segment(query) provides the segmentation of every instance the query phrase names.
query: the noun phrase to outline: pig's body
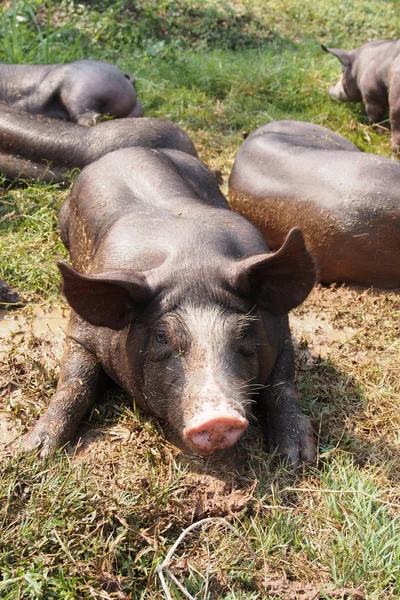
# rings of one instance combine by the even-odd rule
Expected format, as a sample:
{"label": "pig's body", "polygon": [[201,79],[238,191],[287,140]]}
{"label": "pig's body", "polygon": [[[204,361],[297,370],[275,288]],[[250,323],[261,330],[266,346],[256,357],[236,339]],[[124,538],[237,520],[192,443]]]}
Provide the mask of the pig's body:
{"label": "pig's body", "polygon": [[62,182],[69,179],[69,172],[75,168],[81,169],[102,156],[117,149],[136,146],[156,148],[173,148],[196,156],[195,147],[186,133],[171,122],[154,118],[115,120],[102,123],[92,128],[84,128],[72,123],[63,122],[34,115],[20,113],[12,108],[0,103],[0,170],[9,180],[20,179],[41,178],[46,181]]}
{"label": "pig's body", "polygon": [[0,64],[0,100],[21,111],[74,122],[85,126],[94,125],[100,116],[109,115],[117,118],[128,117],[143,117],[143,109],[135,90],[133,78],[123,74],[115,65],[95,60],[81,60],[65,64],[40,65]]}
{"label": "pig's body", "polygon": [[67,333],[67,341],[57,392],[50,406],[26,440],[26,448],[40,447],[45,455],[73,438],[80,421],[98,395],[101,372],[105,372],[134,397],[139,406],[169,423],[190,447],[203,455],[232,446],[247,427],[249,408],[255,393],[267,412],[270,445],[295,462],[299,458],[314,460],[315,451],[308,420],[301,413],[293,383],[293,356],[286,312],[306,298],[314,282],[314,266],[298,230],[293,231],[279,253],[270,254],[261,236],[251,224],[230,210],[210,171],[196,159],[181,152],[130,149],[112,153],[85,169],[79,177],[62,209],[60,220],[62,237],[70,252],[73,269],[64,263],[59,266],[64,278],[64,292],[73,310]]}
{"label": "pig's body", "polygon": [[238,151],[229,181],[229,195],[232,208],[248,218],[261,232],[270,248],[278,248],[291,228],[295,226],[301,228],[308,248],[315,260],[320,281],[369,285],[385,288],[400,287],[400,166],[389,159],[361,152],[351,142],[321,126],[295,121],[277,121],[259,128],[249,136]]}
{"label": "pig's body", "polygon": [[353,50],[348,51],[334,48],[330,49],[322,46],[325,51],[333,54],[340,60],[343,66],[343,73],[338,83],[330,88],[330,95],[337,100],[347,102],[351,101],[364,102],[367,115],[371,123],[377,123],[383,120],[388,107],[392,134],[392,151],[398,151],[400,144],[400,40],[373,40]]}

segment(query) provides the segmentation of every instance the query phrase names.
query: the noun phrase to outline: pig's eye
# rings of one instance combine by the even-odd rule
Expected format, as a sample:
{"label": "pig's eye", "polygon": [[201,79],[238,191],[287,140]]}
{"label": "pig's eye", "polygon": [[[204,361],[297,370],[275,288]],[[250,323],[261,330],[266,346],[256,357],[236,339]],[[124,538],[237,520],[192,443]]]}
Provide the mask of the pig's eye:
{"label": "pig's eye", "polygon": [[160,331],[156,333],[155,337],[157,342],[161,344],[167,344],[167,336],[165,332],[161,331]]}
{"label": "pig's eye", "polygon": [[254,356],[256,353],[256,348],[251,345],[243,345],[238,348],[239,355],[240,354],[245,357],[249,358]]}

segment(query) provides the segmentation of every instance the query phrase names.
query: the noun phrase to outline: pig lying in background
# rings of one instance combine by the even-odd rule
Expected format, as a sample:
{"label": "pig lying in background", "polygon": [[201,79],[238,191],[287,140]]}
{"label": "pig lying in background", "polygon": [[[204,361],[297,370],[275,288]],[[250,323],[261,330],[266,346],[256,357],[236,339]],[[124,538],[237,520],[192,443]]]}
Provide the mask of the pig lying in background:
{"label": "pig lying in background", "polygon": [[277,253],[270,252],[258,231],[246,220],[230,210],[211,173],[200,161],[182,152],[132,148],[111,153],[86,168],[78,177],[61,211],[60,226],[63,240],[70,252],[72,267],[63,262],[58,263],[64,282],[64,293],[72,309],[58,387],[50,406],[25,439],[26,449],[39,449],[45,456],[74,438],[81,420],[98,396],[101,376],[104,371],[130,394],[142,409],[166,421],[195,452],[205,455],[233,446],[247,427],[251,404],[256,399],[265,411],[270,446],[294,463],[299,459],[314,461],[315,447],[309,422],[300,410],[297,393],[293,386],[293,353],[286,312],[303,302],[314,285],[315,273],[313,260],[306,250],[300,230],[291,230]]}
{"label": "pig lying in background", "polygon": [[81,60],[65,64],[40,65],[0,64],[0,100],[21,111],[42,115],[53,118],[71,121],[84,126],[94,125],[101,116],[106,115],[117,117],[143,117],[143,109],[135,90],[133,77],[123,74],[115,65],[95,60]]}
{"label": "pig lying in background", "polygon": [[350,51],[333,48],[328,48],[322,45],[323,50],[336,56],[344,66],[341,78],[337,84],[330,88],[329,94],[337,100],[345,102],[353,101],[357,102],[364,101],[367,116],[372,124],[382,121],[388,108],[392,133],[392,152],[397,152],[400,146],[400,40],[391,41],[387,40],[375,40]]}
{"label": "pig lying in background", "polygon": [[173,148],[197,156],[196,149],[187,134],[172,122],[154,118],[130,119],[104,122],[92,128],[84,128],[72,123],[63,122],[38,116],[21,113],[12,108],[0,103],[0,170],[9,180],[20,179],[41,179],[45,181],[61,182],[70,180],[70,171],[75,168],[81,169],[109,152],[122,148],[136,146],[156,148]]}
{"label": "pig lying in background", "polygon": [[270,248],[280,248],[290,227],[297,226],[301,228],[308,248],[316,263],[319,280],[325,283],[338,282],[390,288],[400,287],[400,165],[386,158],[361,152],[350,141],[326,128],[309,123],[293,121],[277,121],[260,127],[247,138],[238,151],[229,181],[229,196],[232,208],[248,218],[261,232]]}

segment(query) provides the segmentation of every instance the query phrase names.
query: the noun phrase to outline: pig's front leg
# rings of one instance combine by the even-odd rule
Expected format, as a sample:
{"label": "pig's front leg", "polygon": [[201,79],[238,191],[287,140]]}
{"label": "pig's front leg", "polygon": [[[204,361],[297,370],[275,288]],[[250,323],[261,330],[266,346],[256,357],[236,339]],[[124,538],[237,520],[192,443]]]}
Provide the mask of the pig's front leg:
{"label": "pig's front leg", "polygon": [[81,420],[89,408],[93,405],[100,382],[104,373],[96,357],[80,344],[71,338],[67,338],[65,351],[62,359],[60,377],[56,393],[45,413],[38,421],[33,428],[25,437],[23,441],[23,448],[27,451],[39,451],[41,456],[47,456],[64,445],[74,437]]}
{"label": "pig's front leg", "polygon": [[313,437],[313,431],[309,419],[302,413],[299,403],[299,396],[293,384],[294,369],[293,348],[288,340],[277,360],[274,370],[267,382],[260,399],[261,404],[266,412],[269,450],[274,451],[294,465],[300,460],[308,462],[316,462],[316,447]]}
{"label": "pig's front leg", "polygon": [[365,105],[365,109],[369,120],[371,124],[379,123],[384,120],[385,114],[388,105],[382,105],[382,103],[376,102],[370,99],[364,99]]}

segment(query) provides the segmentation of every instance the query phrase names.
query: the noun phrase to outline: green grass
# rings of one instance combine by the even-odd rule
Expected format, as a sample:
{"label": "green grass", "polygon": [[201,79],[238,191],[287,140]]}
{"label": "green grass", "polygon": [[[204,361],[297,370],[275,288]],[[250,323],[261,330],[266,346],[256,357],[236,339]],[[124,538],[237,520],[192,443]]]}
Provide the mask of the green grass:
{"label": "green grass", "polygon": [[[105,458],[100,449],[101,469],[92,453],[78,460],[62,454],[44,463],[24,458],[11,459],[3,468],[0,493],[2,511],[0,553],[2,560],[1,598],[89,598],[90,587],[119,590],[134,597],[158,597],[154,589],[156,565],[164,558],[168,547],[191,521],[189,500],[196,477],[173,459],[157,431],[141,423],[128,410],[123,417],[139,436],[153,446],[146,449],[137,444],[134,452],[122,444]],[[256,563],[248,550],[231,531],[214,525],[206,530],[188,535],[174,557],[174,572],[191,594],[203,594],[205,585],[202,575],[210,559],[210,578],[214,578],[213,589],[222,595],[210,597],[263,598],[263,575],[261,563],[268,573],[285,572],[289,579],[303,577],[306,567],[307,579],[320,581],[330,574],[325,586],[351,587],[360,582],[370,591],[369,598],[397,598],[399,594],[400,551],[398,543],[400,520],[390,502],[386,500],[389,485],[384,483],[384,473],[376,468],[360,469],[349,454],[338,452],[304,481],[277,468],[265,475],[257,464],[260,454],[249,459],[251,468],[257,471],[260,478],[256,494],[239,517],[232,521],[235,527],[248,541],[257,557]],[[254,571],[246,584],[249,569]]]}
{"label": "green grass", "polygon": [[[183,530],[199,518],[224,516],[250,544],[256,559],[233,531],[216,522],[187,534],[174,555],[170,569],[195,598],[242,600],[295,598],[296,583],[321,598],[355,598],[352,587],[368,600],[397,600],[400,596],[400,497],[398,348],[400,308],[399,295],[323,288],[296,312],[299,318],[323,317],[333,328],[348,327],[354,332],[348,341],[332,341],[328,357],[318,355],[317,330],[306,339],[296,337],[298,378],[304,410],[311,416],[320,444],[319,468],[292,474],[266,454],[259,439],[250,439],[233,456],[237,463],[183,457],[167,442],[159,424],[125,405],[113,392],[91,412],[81,431],[84,447],[43,462],[24,456],[4,456],[0,472],[0,597],[6,599],[164,599],[156,569]],[[107,60],[136,75],[138,91],[147,115],[171,119],[191,133],[204,162],[228,175],[244,130],[250,131],[273,119],[297,119],[322,124],[348,137],[363,150],[390,156],[390,133],[379,135],[368,125],[362,106],[334,103],[327,95],[328,86],[339,78],[339,63],[320,50],[320,44],[350,48],[373,38],[395,38],[400,28],[398,2],[363,0],[276,0],[210,1],[168,0],[133,2],[14,2],[3,4],[0,26],[0,60],[7,62],[62,62],[86,57]],[[28,307],[17,313],[28,320],[24,335],[14,334],[0,347],[0,413],[13,417],[23,431],[45,408],[56,386],[58,358],[54,334],[33,334],[29,324],[35,306],[62,303],[55,260],[66,254],[58,236],[57,215],[67,190],[40,184],[5,189],[0,199],[0,275],[17,288]],[[173,599],[184,597],[167,577]]]}
{"label": "green grass", "polygon": [[27,187],[23,189],[5,190],[0,202],[0,256],[4,257],[1,267],[1,273],[10,285],[14,285],[24,294],[26,300],[39,300],[43,298],[52,298],[57,292],[57,268],[55,264],[55,257],[61,257],[65,255],[65,249],[61,242],[58,229],[58,212],[60,205],[60,199],[65,196],[58,186],[47,186],[43,184]]}

